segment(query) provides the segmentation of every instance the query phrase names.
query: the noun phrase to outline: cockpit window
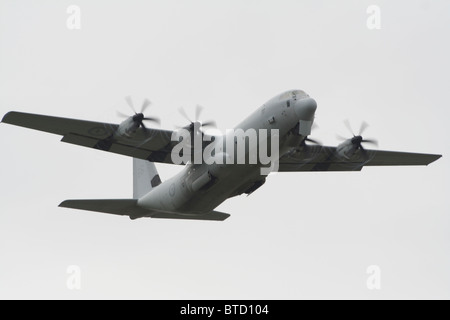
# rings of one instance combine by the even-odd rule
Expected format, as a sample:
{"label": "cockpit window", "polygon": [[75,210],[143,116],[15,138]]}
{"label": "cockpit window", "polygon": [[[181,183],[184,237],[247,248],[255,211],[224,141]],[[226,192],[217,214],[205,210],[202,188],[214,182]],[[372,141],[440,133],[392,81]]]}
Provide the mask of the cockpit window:
{"label": "cockpit window", "polygon": [[307,98],[310,96],[301,90],[292,90],[294,91],[289,91],[281,95],[280,96],[280,100],[287,100],[292,98],[294,99],[298,99]]}
{"label": "cockpit window", "polygon": [[301,90],[295,90],[297,91],[293,91],[292,94],[296,96],[298,98],[309,98],[309,95],[305,92]]}

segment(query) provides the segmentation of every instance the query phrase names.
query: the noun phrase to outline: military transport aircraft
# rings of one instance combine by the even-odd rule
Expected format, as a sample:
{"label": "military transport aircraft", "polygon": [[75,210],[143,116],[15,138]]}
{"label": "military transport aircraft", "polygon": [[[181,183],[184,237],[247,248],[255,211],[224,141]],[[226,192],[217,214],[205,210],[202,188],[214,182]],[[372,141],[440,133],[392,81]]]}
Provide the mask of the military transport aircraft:
{"label": "military transport aircraft", "polygon": [[[15,112],[11,112],[5,115],[1,122],[60,135],[64,142],[133,157],[134,199],[92,200],[69,200],[61,203],[60,207],[127,216],[133,219],[146,217],[155,218],[223,221],[231,215],[214,210],[228,198],[244,194],[250,195],[265,183],[267,176],[261,174],[261,168],[267,165],[259,161],[255,164],[231,164],[227,161],[218,161],[212,164],[188,162],[180,173],[162,183],[154,163],[174,164],[172,152],[180,140],[173,141],[174,131],[148,128],[143,121],[159,122],[157,118],[144,117],[144,111],[151,104],[146,99],[140,113],[135,112],[131,99],[127,98],[127,102],[135,113],[120,125]],[[316,101],[302,90],[291,90],[276,96],[263,105],[236,127],[245,131],[265,129],[271,132],[276,132],[279,139],[279,154],[276,169],[280,172],[338,171],[359,171],[366,166],[409,166],[428,165],[441,157],[440,155],[369,150],[364,147],[364,143],[376,144],[375,140],[366,140],[361,136],[367,125],[363,123],[360,132],[345,140],[337,147],[322,146],[309,138],[317,107]],[[234,157],[238,142],[228,147],[224,145],[224,135],[217,135],[201,141],[202,151],[208,146],[217,146],[216,153],[211,153],[212,157],[229,160],[230,154]],[[198,109],[196,119],[183,129],[194,136],[205,136],[202,126],[211,125],[213,122],[202,123],[198,120],[200,111]],[[243,137],[246,155],[251,151],[247,137]]]}

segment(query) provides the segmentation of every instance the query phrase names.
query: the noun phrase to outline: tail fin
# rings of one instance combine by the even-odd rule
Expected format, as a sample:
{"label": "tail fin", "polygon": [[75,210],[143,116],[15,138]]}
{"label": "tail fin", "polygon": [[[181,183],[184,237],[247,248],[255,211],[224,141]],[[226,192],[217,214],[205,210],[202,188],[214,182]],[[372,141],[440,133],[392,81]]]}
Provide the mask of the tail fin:
{"label": "tail fin", "polygon": [[133,199],[139,199],[148,193],[154,188],[161,184],[161,180],[154,163],[145,160],[137,159],[133,159]]}

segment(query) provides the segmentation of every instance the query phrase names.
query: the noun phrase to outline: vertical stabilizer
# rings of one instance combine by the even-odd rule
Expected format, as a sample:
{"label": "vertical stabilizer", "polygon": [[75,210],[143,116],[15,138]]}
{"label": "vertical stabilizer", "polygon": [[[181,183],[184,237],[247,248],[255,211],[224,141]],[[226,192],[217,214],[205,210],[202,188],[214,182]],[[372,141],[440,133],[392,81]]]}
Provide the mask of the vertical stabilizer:
{"label": "vertical stabilizer", "polygon": [[145,160],[137,159],[133,159],[133,199],[139,199],[147,194],[154,188],[161,184],[161,180],[154,163]]}

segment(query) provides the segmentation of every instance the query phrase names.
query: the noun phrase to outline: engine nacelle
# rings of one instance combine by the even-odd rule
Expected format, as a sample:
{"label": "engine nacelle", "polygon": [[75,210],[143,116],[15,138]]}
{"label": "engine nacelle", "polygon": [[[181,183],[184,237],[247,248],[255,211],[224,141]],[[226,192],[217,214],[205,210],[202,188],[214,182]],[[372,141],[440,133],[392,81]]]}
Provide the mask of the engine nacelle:
{"label": "engine nacelle", "polygon": [[354,154],[358,148],[358,147],[353,144],[351,139],[349,139],[338,145],[338,147],[336,149],[336,156],[342,159],[350,160],[350,159]]}
{"label": "engine nacelle", "polygon": [[364,159],[368,156],[366,149],[362,146],[362,143],[368,143],[377,144],[376,140],[366,140],[361,136],[354,136],[354,137],[345,141],[337,147],[336,152],[338,157],[349,160],[358,152],[358,155],[362,155]]}
{"label": "engine nacelle", "polygon": [[115,134],[116,137],[130,137],[135,134],[140,125],[140,124],[135,122],[132,117],[131,117],[121,123],[118,128]]}

